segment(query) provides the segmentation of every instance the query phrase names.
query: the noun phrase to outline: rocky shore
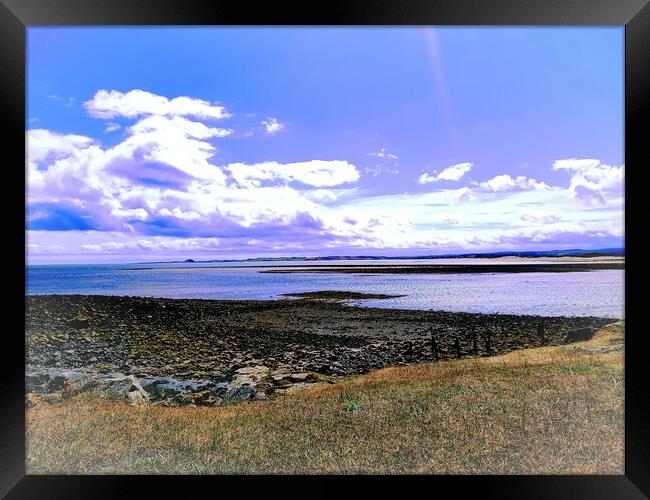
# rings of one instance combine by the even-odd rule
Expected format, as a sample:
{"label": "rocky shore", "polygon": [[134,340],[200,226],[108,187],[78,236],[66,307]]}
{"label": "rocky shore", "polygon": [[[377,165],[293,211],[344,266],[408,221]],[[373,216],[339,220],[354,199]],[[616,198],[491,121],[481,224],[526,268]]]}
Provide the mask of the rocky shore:
{"label": "rocky shore", "polygon": [[381,367],[469,356],[486,356],[539,345],[538,326],[543,322],[546,341],[551,345],[589,338],[596,329],[615,321],[607,318],[572,318],[438,312],[352,307],[345,300],[365,298],[336,291],[322,291],[296,298],[264,301],[223,301],[104,296],[60,295],[26,296],[26,384],[28,405],[64,399],[74,394],[87,391],[128,400],[131,404],[178,405],[211,405],[264,399],[300,389],[317,382],[334,382],[337,377],[364,373]]}

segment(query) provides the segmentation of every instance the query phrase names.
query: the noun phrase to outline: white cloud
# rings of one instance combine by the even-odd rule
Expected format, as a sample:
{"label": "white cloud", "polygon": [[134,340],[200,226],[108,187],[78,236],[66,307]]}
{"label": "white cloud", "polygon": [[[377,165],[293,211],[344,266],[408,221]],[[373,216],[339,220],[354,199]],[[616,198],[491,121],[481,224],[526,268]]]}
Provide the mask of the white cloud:
{"label": "white cloud", "polygon": [[260,123],[265,127],[266,134],[273,135],[283,130],[286,127],[275,118],[268,117]]}
{"label": "white cloud", "polygon": [[425,172],[419,177],[418,182],[421,184],[431,183],[443,180],[452,181],[459,181],[466,173],[470,171],[474,164],[467,162],[447,167],[439,173],[434,172],[430,174]]}
{"label": "white cloud", "polygon": [[27,131],[26,135],[28,154],[28,160],[31,162],[40,162],[49,157],[62,157],[89,146],[94,142],[91,138],[85,136],[70,134],[62,134],[43,129],[32,129]]}
{"label": "white cloud", "polygon": [[570,197],[583,204],[591,206],[603,205],[607,203],[607,199],[610,195],[621,196],[624,176],[624,165],[616,167],[604,164],[596,159],[580,159],[572,158],[568,159],[558,160],[553,163],[553,170],[566,170],[572,173],[569,189]]}
{"label": "white cloud", "polygon": [[223,106],[199,99],[182,96],[171,99],[141,90],[137,89],[124,93],[114,90],[99,90],[91,100],[86,101],[84,105],[90,115],[97,118],[110,119],[120,116],[131,118],[147,115],[172,116],[191,116],[202,119],[223,119],[232,116]]}
{"label": "white cloud", "polygon": [[[552,188],[534,179],[504,175],[457,189],[440,189],[429,192],[377,196],[352,184],[360,179],[358,168],[348,161],[318,159],[293,162],[221,163],[216,141],[233,133],[231,129],[209,126],[210,113],[196,110],[212,104],[185,97],[200,107],[180,109],[177,99],[159,98],[133,103],[133,92],[110,94],[94,103],[90,112],[134,119],[116,145],[106,148],[87,136],[61,134],[43,129],[27,131],[29,252],[34,254],[81,255],[152,255],[158,253],[166,259],[189,254],[193,258],[221,253],[228,256],[255,251],[267,253],[275,249],[291,253],[342,248],[377,249],[424,249],[430,252],[517,246],[531,242],[572,244],[595,238],[622,238],[622,214],[622,167],[610,167],[595,160],[560,160],[554,169],[568,171],[572,180],[568,189]],[[460,180],[472,167],[472,163],[463,163],[423,176],[424,183],[445,180]],[[369,155],[381,166],[395,162],[396,156],[383,149]],[[586,209],[566,195],[571,194],[589,205]]]}
{"label": "white cloud", "polygon": [[105,133],[111,133],[115,131],[119,130],[122,128],[120,124],[113,122],[109,122],[104,130]]}
{"label": "white cloud", "polygon": [[327,189],[314,189],[316,190],[304,191],[303,193],[307,198],[318,203],[327,203],[336,201],[338,198],[337,194],[331,190]]}
{"label": "white cloud", "polygon": [[393,166],[375,165],[373,166],[367,166],[363,169],[365,174],[374,177],[385,174],[390,175],[395,175],[399,173],[399,170]]}
{"label": "white cloud", "polygon": [[230,129],[209,127],[200,122],[189,120],[183,117],[177,116],[172,117],[158,116],[152,116],[141,119],[128,129],[133,134],[142,134],[152,132],[161,132],[170,131],[174,133],[181,133],[186,136],[197,139],[205,139],[213,137],[227,137],[234,132]]}
{"label": "white cloud", "polygon": [[28,173],[28,199],[31,206],[29,221],[33,227],[40,228],[51,218],[73,216],[74,221],[87,218],[90,222],[80,226],[129,232],[174,230],[186,233],[208,234],[215,231],[238,235],[242,228],[252,228],[256,225],[298,227],[309,233],[321,225],[317,212],[322,205],[336,200],[337,195],[328,189],[305,190],[288,186],[295,182],[318,188],[334,186],[357,180],[359,176],[355,166],[345,161],[315,160],[284,164],[269,162],[254,165],[234,164],[223,168],[209,162],[215,148],[200,138],[220,135],[219,131],[180,117],[147,117],[127,129],[127,137],[115,146],[104,150],[85,138],[56,135],[47,131],[35,135],[52,143],[47,148],[40,142],[30,142],[39,158],[45,158],[52,149],[61,150],[61,155],[40,166],[33,163]]}
{"label": "white cloud", "polygon": [[517,189],[522,190],[547,190],[551,189],[547,184],[524,176],[518,176],[514,178],[506,174],[496,176],[490,180],[478,183],[481,188],[488,191],[499,192],[509,191]]}
{"label": "white cloud", "polygon": [[541,223],[548,224],[560,221],[561,217],[557,215],[553,214],[545,213],[525,213],[520,216],[520,219],[526,222],[533,223]]}
{"label": "white cloud", "polygon": [[366,165],[364,170],[365,174],[374,177],[385,174],[390,175],[394,175],[399,173],[398,164],[397,162],[398,156],[387,151],[387,148],[382,148],[376,152],[367,153],[367,155],[375,159],[375,163],[372,165]]}
{"label": "white cloud", "polygon": [[129,209],[125,209],[118,206],[114,206],[110,211],[110,215],[120,218],[125,219],[139,221],[146,221],[149,217],[149,213],[145,209],[141,208]]}
{"label": "white cloud", "polygon": [[166,165],[189,177],[224,183],[226,178],[220,168],[210,163],[209,159],[216,153],[216,148],[204,139],[215,137],[222,137],[229,134],[229,130],[208,127],[204,124],[179,117],[150,116],[139,121],[128,129],[130,136],[109,151],[113,172],[120,170],[122,177],[133,179],[140,177],[143,166],[151,165],[150,173],[155,174],[164,182],[173,172],[155,165]]}
{"label": "white cloud", "polygon": [[600,161],[596,159],[580,159],[573,158],[569,159],[557,160],[552,165],[553,170],[561,170],[561,169],[577,171],[583,169],[589,169],[598,166],[600,163]]}
{"label": "white cloud", "polygon": [[471,191],[469,188],[465,187],[461,188],[456,191],[456,198],[459,202],[463,202],[468,201],[471,199]]}
{"label": "white cloud", "polygon": [[392,160],[398,159],[398,156],[390,153],[387,150],[387,148],[381,148],[379,151],[375,152],[367,153],[368,156],[372,156],[374,157],[381,158],[394,159]]}
{"label": "white cloud", "polygon": [[159,212],[160,215],[166,216],[170,216],[174,217],[178,219],[191,220],[196,220],[201,219],[202,215],[195,211],[184,211],[179,208],[181,207],[176,207],[171,210],[167,208],[162,208]]}
{"label": "white cloud", "polygon": [[[483,191],[476,192],[466,187],[459,189],[444,189],[431,192],[396,195],[371,196],[354,200],[336,205],[331,210],[361,222],[362,232],[357,232],[359,239],[358,244],[376,248],[429,248],[437,251],[467,249],[517,248],[539,242],[555,243],[560,248],[563,244],[580,245],[590,238],[620,238],[623,233],[623,221],[621,216],[610,210],[591,209],[587,211],[568,200],[564,189],[537,190],[518,190],[500,193],[498,197]],[[561,219],[555,214],[563,214]]]}
{"label": "white cloud", "polygon": [[267,162],[250,165],[241,163],[231,164],[226,167],[234,179],[239,185],[248,187],[261,185],[262,181],[283,182],[287,183],[297,182],[316,187],[329,187],[359,180],[359,173],[354,165],[342,160],[312,160],[310,161],[282,164],[275,162]]}

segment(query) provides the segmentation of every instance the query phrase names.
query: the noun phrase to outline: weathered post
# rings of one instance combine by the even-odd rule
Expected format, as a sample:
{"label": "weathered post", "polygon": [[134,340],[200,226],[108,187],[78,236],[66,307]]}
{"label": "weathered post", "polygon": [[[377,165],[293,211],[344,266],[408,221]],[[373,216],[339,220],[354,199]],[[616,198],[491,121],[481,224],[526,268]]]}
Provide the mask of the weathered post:
{"label": "weathered post", "polygon": [[540,342],[542,346],[546,345],[546,341],[545,330],[544,320],[542,320],[538,323],[537,330],[537,334],[540,339]]}
{"label": "weathered post", "polygon": [[409,361],[413,361],[414,356],[413,341],[409,341],[407,354],[408,358]]}
{"label": "weathered post", "polygon": [[474,355],[478,355],[478,341],[476,332],[474,331],[472,335],[473,335],[473,351]]}
{"label": "weathered post", "polygon": [[461,356],[460,344],[458,336],[455,337],[454,345],[456,353],[457,358],[460,358]]}
{"label": "weathered post", "polygon": [[434,360],[439,360],[439,356],[437,342],[435,335],[432,332],[431,337],[431,345],[432,355]]}
{"label": "weathered post", "polygon": [[485,340],[486,351],[489,356],[491,353],[491,338],[492,332],[488,330]]}

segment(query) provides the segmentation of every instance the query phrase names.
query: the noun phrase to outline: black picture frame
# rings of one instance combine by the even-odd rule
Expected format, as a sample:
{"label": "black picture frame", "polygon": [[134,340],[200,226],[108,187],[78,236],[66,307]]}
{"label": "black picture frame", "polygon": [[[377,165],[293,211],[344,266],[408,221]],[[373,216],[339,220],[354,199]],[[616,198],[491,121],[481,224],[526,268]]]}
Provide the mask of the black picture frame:
{"label": "black picture frame", "polygon": [[[19,334],[21,312],[24,308],[25,276],[25,220],[24,177],[26,28],[39,25],[336,25],[612,25],[625,26],[625,124],[626,262],[625,305],[626,325],[625,474],[620,476],[419,476],[360,479],[367,486],[384,487],[388,481],[417,480],[432,494],[439,493],[443,487],[452,487],[455,493],[472,490],[487,498],[647,498],[650,494],[650,391],[647,384],[643,321],[634,311],[642,296],[633,292],[640,279],[640,247],[634,240],[644,228],[633,223],[634,214],[644,214],[640,203],[641,171],[648,166],[643,122],[649,115],[647,91],[650,85],[650,7],[647,0],[415,0],[395,1],[391,3],[366,0],[292,3],[177,0],[0,0],[0,129],[6,144],[2,158],[5,172],[12,172],[11,182],[3,194],[3,221],[17,243],[5,247],[6,261],[2,279],[6,309],[3,333],[4,351],[0,395],[0,495],[10,498],[92,498],[128,496],[134,492],[128,476],[25,476],[24,354],[24,337]],[[186,477],[182,483],[174,476],[141,476],[137,481],[151,493],[158,489],[170,492],[172,487],[188,481],[202,482],[218,479],[220,489],[226,485],[226,478]],[[275,476],[255,478],[272,486],[281,477]],[[242,487],[241,478],[231,478],[229,486]],[[325,482],[325,476],[309,478]]]}

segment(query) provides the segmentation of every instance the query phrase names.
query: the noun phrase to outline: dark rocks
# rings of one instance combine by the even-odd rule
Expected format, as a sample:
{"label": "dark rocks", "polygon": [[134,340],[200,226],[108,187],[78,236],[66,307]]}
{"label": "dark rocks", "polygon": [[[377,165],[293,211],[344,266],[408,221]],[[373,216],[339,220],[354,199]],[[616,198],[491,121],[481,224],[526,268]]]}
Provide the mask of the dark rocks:
{"label": "dark rocks", "polygon": [[85,329],[90,327],[90,323],[88,319],[86,318],[75,318],[69,322],[69,326],[72,328],[79,329]]}
{"label": "dark rocks", "polygon": [[254,401],[260,401],[268,399],[268,397],[265,392],[262,391],[258,391],[253,394],[252,399]]}
{"label": "dark rocks", "polygon": [[[301,389],[322,380],[324,375],[335,377],[366,373],[370,370],[394,365],[456,358],[456,337],[463,355],[490,355],[515,349],[540,346],[536,331],[541,317],[402,310],[352,307],[340,302],[308,299],[294,300],[244,301],[179,300],[129,297],[55,295],[26,297],[26,365],[32,367],[27,374],[28,392],[45,395],[61,394],[70,393],[90,391],[124,399],[135,404],[184,405],[208,405],[257,400]],[[563,333],[601,327],[612,322],[603,318],[578,318],[544,317],[545,333],[550,345],[565,342]],[[73,329],[69,317],[78,322]],[[436,342],[434,350],[431,338],[433,333]]]}
{"label": "dark rocks", "polygon": [[47,386],[47,392],[51,393],[63,390],[70,386],[71,383],[68,378],[62,375],[58,375],[50,380]]}
{"label": "dark rocks", "polygon": [[29,392],[30,389],[41,389],[47,386],[50,381],[50,376],[46,373],[38,373],[40,374],[26,375],[26,386]]}

